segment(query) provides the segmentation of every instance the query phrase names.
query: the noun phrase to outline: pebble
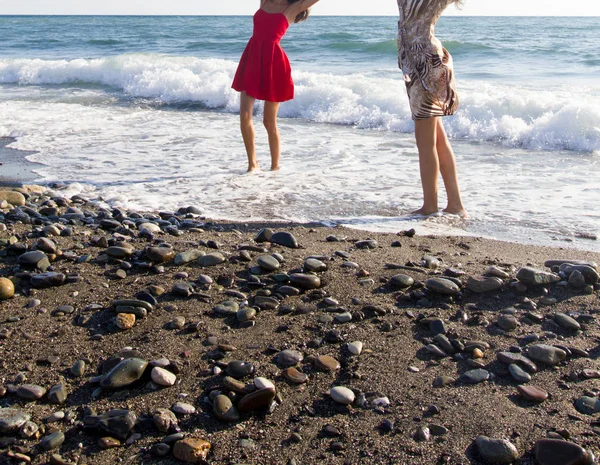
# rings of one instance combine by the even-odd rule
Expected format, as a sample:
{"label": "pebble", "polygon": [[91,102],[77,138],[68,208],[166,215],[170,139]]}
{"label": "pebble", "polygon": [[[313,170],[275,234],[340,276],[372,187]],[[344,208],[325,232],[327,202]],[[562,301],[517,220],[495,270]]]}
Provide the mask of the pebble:
{"label": "pebble", "polygon": [[472,384],[476,384],[488,380],[490,377],[490,373],[486,370],[479,368],[478,369],[470,370],[464,373],[459,377],[459,381],[465,383]]}
{"label": "pebble", "polygon": [[238,408],[241,413],[246,413],[252,411],[269,409],[276,395],[275,389],[270,388],[261,389],[248,394],[241,398],[238,404]]}
{"label": "pebble", "polygon": [[513,315],[502,314],[498,316],[497,323],[499,327],[505,331],[512,331],[516,329],[519,325],[518,321]]}
{"label": "pebble", "polygon": [[175,256],[173,261],[176,266],[181,266],[194,261],[207,254],[205,252],[197,249],[191,249],[193,250],[188,250],[180,253]]}
{"label": "pebble", "polygon": [[299,371],[295,367],[291,367],[283,370],[282,375],[288,380],[293,383],[298,384],[302,384],[308,382],[308,375]]}
{"label": "pebble", "polygon": [[298,241],[291,233],[283,231],[284,232],[277,232],[272,235],[269,242],[276,244],[286,247],[295,249],[299,247]]}
{"label": "pebble", "polygon": [[60,286],[65,282],[66,277],[64,274],[55,272],[46,272],[31,277],[30,282],[33,287],[38,289],[42,289]]}
{"label": "pebble", "polygon": [[98,430],[120,439],[126,439],[129,434],[135,426],[137,422],[137,417],[133,411],[125,409],[112,409],[100,415],[89,415],[84,417],[83,422],[84,428]]}
{"label": "pebble", "polygon": [[158,385],[168,387],[174,385],[177,379],[175,374],[161,367],[155,366],[151,372],[151,380]]}
{"label": "pebble", "polygon": [[492,463],[505,464],[509,464],[515,461],[519,455],[517,449],[510,441],[502,439],[494,439],[484,436],[478,436],[475,441],[476,446],[480,456],[486,461]]}
{"label": "pebble", "polygon": [[114,438],[110,437],[103,437],[98,440],[98,444],[101,450],[111,449],[113,448],[120,447],[122,443],[118,440]]}
{"label": "pebble", "polygon": [[581,446],[564,440],[554,439],[540,439],[535,444],[534,448],[535,460],[538,465],[590,465],[595,462],[590,455]]}
{"label": "pebble", "polygon": [[321,285],[321,281],[319,277],[315,275],[302,273],[294,273],[289,275],[289,277],[291,284],[299,288],[307,290],[318,289]]}
{"label": "pebble", "polygon": [[447,330],[445,324],[443,320],[439,318],[435,318],[430,320],[429,325],[429,330],[434,334],[432,335],[436,336],[440,334],[446,334]]}
{"label": "pebble", "polygon": [[498,291],[502,289],[504,284],[502,279],[493,276],[491,277],[477,277],[469,276],[467,283],[467,288],[473,292],[478,293],[482,293],[493,292]]}
{"label": "pebble", "polygon": [[528,347],[528,355],[532,360],[536,361],[550,365],[557,365],[564,360],[565,360],[567,355],[566,352],[561,349],[551,346],[543,344],[539,344]]}
{"label": "pebble", "polygon": [[274,257],[270,255],[263,255],[265,256],[260,256],[257,260],[259,266],[264,270],[269,272],[279,270],[281,266],[279,261]]}
{"label": "pebble", "polygon": [[52,403],[61,405],[66,401],[67,397],[67,393],[66,388],[64,383],[58,383],[52,387],[48,393],[48,400]]}
{"label": "pebble", "polygon": [[15,292],[14,283],[13,285],[12,281],[6,278],[0,278],[0,301],[3,300],[7,300],[13,297]]}
{"label": "pebble", "polygon": [[486,271],[486,274],[490,276],[496,277],[502,279],[508,279],[510,276],[507,272],[496,266],[492,265],[492,266],[488,267]]}
{"label": "pebble", "polygon": [[548,397],[548,393],[542,389],[531,385],[519,385],[517,388],[520,394],[527,400],[539,403],[545,401]]}
{"label": "pebble", "polygon": [[174,413],[170,410],[162,408],[157,408],[159,409],[155,409],[152,415],[152,419],[155,426],[160,432],[166,433],[170,431],[178,428],[177,422],[177,418]]}
{"label": "pebble", "polygon": [[296,365],[302,361],[304,357],[300,352],[294,350],[286,349],[278,354],[276,357],[276,363],[281,366],[286,368]]}
{"label": "pebble", "polygon": [[431,278],[425,281],[425,287],[430,291],[438,294],[447,295],[456,295],[460,293],[460,289],[458,285],[452,281],[448,279],[442,278]]}
{"label": "pebble", "polygon": [[132,313],[118,313],[115,318],[115,322],[117,327],[122,330],[129,330],[135,326],[136,319],[136,315]]}
{"label": "pebble", "polygon": [[217,395],[213,401],[213,412],[218,419],[223,421],[232,422],[236,422],[240,420],[240,416],[237,410],[233,405],[230,398],[222,394]]}
{"label": "pebble", "polygon": [[517,365],[518,364],[510,364],[508,368],[510,374],[517,382],[522,383],[527,383],[531,381],[531,376]]}
{"label": "pebble", "polygon": [[390,286],[395,289],[405,289],[410,287],[414,285],[414,279],[410,276],[403,274],[398,274],[391,277],[389,281]]}
{"label": "pebble", "polygon": [[25,400],[31,401],[40,399],[45,395],[47,391],[44,387],[36,385],[28,384],[23,384],[17,389],[16,394],[21,398]]}
{"label": "pebble", "polygon": [[315,365],[322,370],[332,372],[337,370],[341,367],[339,362],[334,358],[330,356],[326,355],[319,355],[315,360]]}
{"label": "pebble", "polygon": [[134,357],[122,361],[106,374],[100,383],[100,386],[113,389],[119,389],[130,385],[139,380],[142,376],[145,370],[148,365],[147,361]]}
{"label": "pebble", "polygon": [[48,451],[59,448],[65,440],[65,436],[63,432],[58,431],[48,435],[44,437],[40,443],[41,449]]}
{"label": "pebble", "polygon": [[600,412],[600,399],[595,397],[583,396],[577,399],[575,403],[575,407],[577,411],[583,414],[589,415],[593,415]]}
{"label": "pebble", "polygon": [[550,284],[555,283],[561,280],[560,276],[559,276],[554,273],[528,267],[524,267],[519,269],[516,276],[519,281],[526,285],[530,286],[534,286]]}
{"label": "pebble", "polygon": [[21,410],[13,408],[0,408],[0,434],[11,434],[17,432],[21,427],[25,423],[30,420],[31,416],[27,413]]}
{"label": "pebble", "polygon": [[197,261],[198,265],[202,267],[211,267],[216,266],[225,262],[226,260],[222,253],[214,252],[209,254],[199,257]]}
{"label": "pebble", "polygon": [[355,341],[353,342],[348,344],[347,347],[349,352],[353,355],[360,355],[363,349],[363,343],[360,341]]}
{"label": "pebble", "polygon": [[341,404],[348,405],[353,403],[355,399],[355,395],[353,391],[345,387],[341,386],[336,386],[330,390],[330,395],[332,399],[336,402]]}
{"label": "pebble", "polygon": [[203,439],[199,438],[187,438],[180,441],[176,442],[173,448],[173,455],[178,459],[184,462],[191,463],[203,463],[207,457],[211,447],[210,443]]}
{"label": "pebble", "polygon": [[243,378],[252,374],[253,374],[255,369],[253,364],[237,360],[235,360],[228,363],[227,368],[227,373],[234,378]]}
{"label": "pebble", "polygon": [[320,260],[313,258],[309,258],[305,260],[304,265],[304,270],[307,272],[323,272],[327,270],[327,265],[323,262]]}
{"label": "pebble", "polygon": [[255,236],[254,241],[257,243],[271,242],[270,241],[274,233],[273,229],[268,228],[264,228]]}
{"label": "pebble", "polygon": [[574,319],[567,315],[563,313],[558,313],[554,316],[554,320],[558,325],[567,330],[573,331],[577,331],[581,329],[580,324]]}
{"label": "pebble", "polygon": [[183,415],[190,415],[196,412],[196,408],[192,405],[187,403],[181,402],[176,402],[171,408],[171,410],[175,413]]}

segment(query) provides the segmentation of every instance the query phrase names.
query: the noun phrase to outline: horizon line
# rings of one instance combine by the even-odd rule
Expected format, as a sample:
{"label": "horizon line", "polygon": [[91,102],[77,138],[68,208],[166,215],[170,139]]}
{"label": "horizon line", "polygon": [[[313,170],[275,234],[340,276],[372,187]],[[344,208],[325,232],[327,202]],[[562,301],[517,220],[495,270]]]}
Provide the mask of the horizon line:
{"label": "horizon line", "polygon": [[[42,13],[10,13],[8,14],[0,14],[0,17],[31,16],[32,17],[40,16],[69,17],[91,17],[95,16],[112,17],[245,17],[252,16],[252,14],[158,14],[122,14],[100,13],[70,13],[58,14],[54,13],[50,14]],[[535,17],[544,18],[600,18],[600,15],[482,15],[474,14],[476,15],[451,14],[443,17],[469,17],[502,18],[531,18]],[[366,15],[351,14],[339,15],[313,14],[312,17],[396,17],[397,15],[384,14]]]}

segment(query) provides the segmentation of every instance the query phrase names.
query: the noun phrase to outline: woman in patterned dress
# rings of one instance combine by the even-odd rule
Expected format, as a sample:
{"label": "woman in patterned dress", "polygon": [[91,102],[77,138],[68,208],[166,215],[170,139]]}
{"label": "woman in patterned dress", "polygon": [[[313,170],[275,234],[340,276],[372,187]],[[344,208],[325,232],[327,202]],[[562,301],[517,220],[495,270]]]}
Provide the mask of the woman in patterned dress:
{"label": "woman in patterned dress", "polygon": [[442,175],[448,198],[447,206],[445,212],[467,217],[466,211],[462,203],[457,175],[455,158],[440,117],[454,114],[458,107],[459,102],[454,79],[452,58],[434,34],[437,21],[445,9],[452,3],[460,3],[461,0],[397,0],[400,15],[398,39],[399,65],[403,72],[413,120],[415,121],[415,133],[419,155],[420,170],[424,197],[423,207],[412,213],[422,215],[430,215],[438,212],[438,172]]}

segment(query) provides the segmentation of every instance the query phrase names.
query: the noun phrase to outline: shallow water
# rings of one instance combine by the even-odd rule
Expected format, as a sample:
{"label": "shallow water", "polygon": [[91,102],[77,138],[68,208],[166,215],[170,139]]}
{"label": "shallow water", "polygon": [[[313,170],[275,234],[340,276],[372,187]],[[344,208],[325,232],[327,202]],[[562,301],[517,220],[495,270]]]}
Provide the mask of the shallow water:
{"label": "shallow water", "polygon": [[[478,235],[525,242],[572,246],[600,251],[599,242],[579,239],[578,234],[600,232],[600,166],[600,87],[595,47],[600,35],[592,19],[551,18],[552,27],[536,18],[442,18],[437,32],[454,56],[462,104],[458,115],[443,120],[456,150],[464,199],[472,219],[465,222],[449,215],[420,221],[402,216],[420,206],[421,190],[410,115],[400,72],[395,65],[395,18],[316,18],[292,29],[284,44],[294,66],[297,99],[282,105],[283,170],[245,175],[245,156],[237,124],[238,95],[229,88],[238,58],[249,35],[250,18],[90,18],[0,17],[0,32],[5,40],[0,47],[0,137],[17,137],[11,147],[39,152],[29,158],[46,166],[37,171],[42,182],[61,181],[69,185],[68,193],[82,192],[112,205],[146,209],[173,209],[182,205],[197,204],[212,218],[339,222],[366,229],[394,231],[416,226],[423,232]],[[259,160],[267,168],[269,160],[264,130],[258,126]]]}

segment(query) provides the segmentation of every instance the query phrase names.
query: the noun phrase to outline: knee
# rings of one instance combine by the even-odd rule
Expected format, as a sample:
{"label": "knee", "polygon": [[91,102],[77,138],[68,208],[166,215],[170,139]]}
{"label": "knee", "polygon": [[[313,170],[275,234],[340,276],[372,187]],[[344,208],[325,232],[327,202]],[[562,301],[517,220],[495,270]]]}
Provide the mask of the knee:
{"label": "knee", "polygon": [[240,122],[242,126],[247,126],[252,124],[252,112],[250,111],[241,111],[240,114]]}
{"label": "knee", "polygon": [[264,126],[266,129],[268,133],[275,133],[278,131],[277,122],[274,120],[270,120],[264,119],[263,122]]}

